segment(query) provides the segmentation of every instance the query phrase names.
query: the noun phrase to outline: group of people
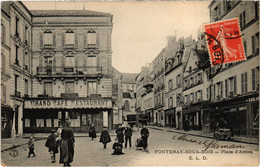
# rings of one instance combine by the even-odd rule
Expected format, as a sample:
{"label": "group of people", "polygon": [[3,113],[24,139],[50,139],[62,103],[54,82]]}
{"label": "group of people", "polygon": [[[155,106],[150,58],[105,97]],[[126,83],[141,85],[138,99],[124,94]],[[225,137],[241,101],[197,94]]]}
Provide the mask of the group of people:
{"label": "group of people", "polygon": [[[71,128],[70,127],[70,122],[67,122],[65,127],[63,128],[61,125],[60,127],[57,131],[55,130],[51,130],[51,134],[48,137],[46,141],[45,146],[48,147],[51,157],[52,163],[55,163],[56,161],[56,156],[55,156],[59,151],[59,147],[60,149],[60,163],[64,164],[64,166],[70,166],[70,164],[73,160],[74,154],[74,146],[75,140],[73,132]],[[29,159],[31,156],[32,153],[34,157],[35,156],[36,156],[34,152],[34,140],[32,135],[28,143],[29,152],[28,157]]]}
{"label": "group of people", "polygon": [[[60,149],[60,158],[59,162],[64,164],[64,166],[70,166],[70,164],[73,160],[74,154],[75,140],[73,132],[71,128],[70,127],[70,122],[66,122],[66,126],[64,127],[60,126],[60,127],[57,131],[55,130],[51,130],[51,134],[48,137],[46,141],[45,146],[47,147],[51,157],[52,163],[56,163],[56,155],[59,151]],[[114,151],[111,155],[119,155],[124,154],[122,151],[123,147],[123,143],[125,143],[125,147],[126,149],[129,141],[129,147],[131,148],[132,144],[131,142],[132,134],[132,130],[130,126],[128,126],[125,128],[120,125],[118,129],[115,130],[117,136],[115,140],[115,142],[112,147]],[[147,151],[149,132],[149,131],[144,124],[143,127],[141,131],[141,134],[142,144],[144,151]],[[104,127],[102,132],[100,138],[99,142],[103,143],[104,147],[104,149],[106,149],[107,143],[111,142],[111,140],[110,136],[106,127]],[[33,136],[31,136],[28,143],[29,152],[28,157],[30,159],[31,155],[36,156],[34,152],[34,141]],[[92,124],[89,129],[89,136],[93,141],[95,137],[96,139],[96,131],[94,125]]]}

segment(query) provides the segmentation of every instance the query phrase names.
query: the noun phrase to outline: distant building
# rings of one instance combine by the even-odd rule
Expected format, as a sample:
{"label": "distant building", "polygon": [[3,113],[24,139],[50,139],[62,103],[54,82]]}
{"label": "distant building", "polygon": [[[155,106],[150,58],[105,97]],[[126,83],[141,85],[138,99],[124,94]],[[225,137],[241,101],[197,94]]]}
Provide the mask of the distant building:
{"label": "distant building", "polygon": [[161,124],[159,125],[165,126],[165,116],[164,112],[165,100],[164,101],[165,95],[165,61],[167,53],[166,49],[165,48],[161,50],[161,51],[153,61],[154,75],[154,80],[153,78],[154,86],[154,120],[156,124]]}
{"label": "distant building", "polygon": [[137,75],[136,79],[137,89],[137,95],[136,99],[137,99],[136,107],[137,113],[147,114],[148,116],[148,123],[149,125],[153,125],[155,123],[154,118],[154,109],[153,111],[154,105],[154,101],[153,82],[153,75],[154,77],[153,71],[153,67],[151,63],[150,62],[149,66],[145,66],[141,68],[141,72]]}

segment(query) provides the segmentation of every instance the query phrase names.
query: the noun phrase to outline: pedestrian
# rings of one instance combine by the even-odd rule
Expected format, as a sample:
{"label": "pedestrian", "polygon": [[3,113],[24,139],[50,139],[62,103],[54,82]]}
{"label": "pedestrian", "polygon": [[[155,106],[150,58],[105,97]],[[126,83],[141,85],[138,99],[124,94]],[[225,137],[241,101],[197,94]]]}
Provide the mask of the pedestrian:
{"label": "pedestrian", "polygon": [[141,131],[141,134],[143,142],[143,147],[144,151],[149,152],[147,149],[148,144],[149,130],[147,129],[145,124],[143,124],[143,127]]}
{"label": "pedestrian", "polygon": [[51,130],[51,134],[49,135],[45,144],[45,146],[49,148],[50,156],[51,154],[52,163],[55,163],[56,162],[55,155],[56,154],[58,153],[58,146],[56,141],[57,135],[55,134],[56,130]]}
{"label": "pedestrian", "polygon": [[124,143],[124,132],[123,134],[124,129],[120,123],[118,130],[117,128],[115,132],[117,135],[117,137],[120,143]]}
{"label": "pedestrian", "polygon": [[27,159],[28,157],[29,159],[32,153],[34,158],[36,155],[34,152],[34,139],[32,135],[31,134],[28,144],[29,151]]}
{"label": "pedestrian", "polygon": [[125,148],[127,148],[127,143],[129,140],[129,145],[131,149],[131,144],[132,130],[130,126],[128,125],[127,124],[127,129],[126,127],[124,134],[125,132]]}
{"label": "pedestrian", "polygon": [[106,149],[106,147],[107,143],[111,142],[111,139],[109,134],[107,130],[106,131],[106,127],[103,127],[103,130],[100,137],[100,142],[102,142],[104,146],[104,149]]}
{"label": "pedestrian", "polygon": [[89,129],[89,137],[91,137],[93,141],[93,138],[97,138],[96,137],[96,133],[95,129],[94,124],[92,124]]}
{"label": "pedestrian", "polygon": [[60,137],[61,137],[61,133],[63,128],[62,129],[62,125],[60,121],[59,123],[59,127],[57,131],[57,132],[59,136]]}
{"label": "pedestrian", "polygon": [[113,151],[112,155],[117,155],[126,154],[122,152],[122,147],[123,149],[122,143],[119,142],[117,137],[115,140],[115,144],[114,142],[112,149],[113,147],[114,153]]}
{"label": "pedestrian", "polygon": [[66,166],[70,166],[70,163],[73,162],[74,154],[74,145],[75,141],[73,132],[71,128],[70,127],[70,123],[72,123],[68,121],[66,125],[68,126],[64,128],[63,127],[61,134],[60,151],[60,163],[63,163],[65,167]]}

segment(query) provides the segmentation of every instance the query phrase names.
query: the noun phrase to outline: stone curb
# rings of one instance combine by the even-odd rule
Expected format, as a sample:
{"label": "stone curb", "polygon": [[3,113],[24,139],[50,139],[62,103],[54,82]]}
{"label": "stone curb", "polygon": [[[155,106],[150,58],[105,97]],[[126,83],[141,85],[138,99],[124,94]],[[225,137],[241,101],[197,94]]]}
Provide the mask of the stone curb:
{"label": "stone curb", "polygon": [[[206,135],[194,134],[186,132],[181,132],[172,130],[162,129],[164,128],[151,127],[147,127],[149,128],[159,130],[168,132],[172,132],[182,134],[187,134],[193,136],[203,137],[207,138],[214,139],[214,137]],[[239,142],[247,144],[253,144],[258,145],[259,143],[259,141],[246,141],[242,139],[243,140],[235,139],[237,138],[232,138],[232,141],[235,142]]]}

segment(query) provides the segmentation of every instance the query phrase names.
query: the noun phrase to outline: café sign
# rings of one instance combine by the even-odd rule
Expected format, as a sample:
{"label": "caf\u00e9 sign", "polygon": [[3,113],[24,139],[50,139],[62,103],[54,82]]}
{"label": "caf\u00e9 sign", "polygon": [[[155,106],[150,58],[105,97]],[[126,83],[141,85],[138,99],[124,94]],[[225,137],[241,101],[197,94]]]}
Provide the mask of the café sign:
{"label": "caf\u00e9 sign", "polygon": [[97,100],[91,99],[78,99],[74,100],[62,99],[53,99],[47,100],[43,99],[45,100],[26,100],[24,103],[24,108],[27,109],[53,109],[57,108],[58,109],[67,109],[86,108],[112,108],[112,101],[108,99],[95,99]]}

